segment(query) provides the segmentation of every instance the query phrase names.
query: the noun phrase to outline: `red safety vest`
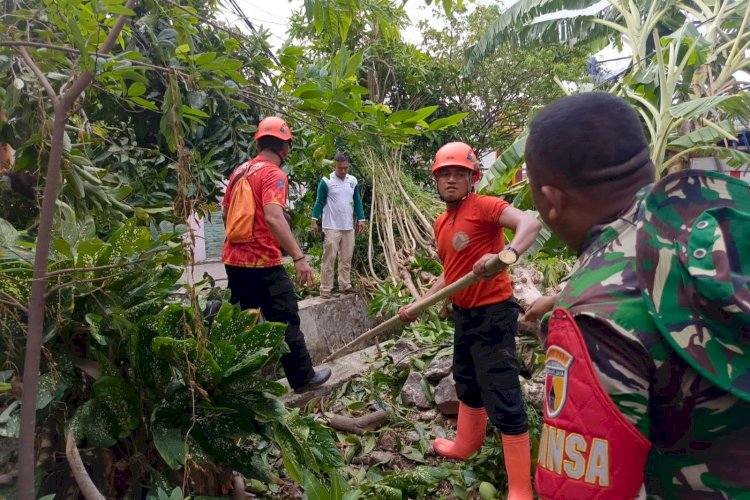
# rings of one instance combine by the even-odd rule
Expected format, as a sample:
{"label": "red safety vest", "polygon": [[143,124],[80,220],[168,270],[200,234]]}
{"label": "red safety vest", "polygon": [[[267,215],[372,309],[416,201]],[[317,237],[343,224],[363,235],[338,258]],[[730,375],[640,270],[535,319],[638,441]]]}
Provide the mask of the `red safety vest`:
{"label": "red safety vest", "polygon": [[652,444],[619,411],[600,383],[580,331],[573,318],[567,310],[558,307],[551,315],[547,341],[544,422],[539,448],[539,454],[535,480],[538,495],[545,499],[632,499],[638,495],[643,482],[645,462]]}

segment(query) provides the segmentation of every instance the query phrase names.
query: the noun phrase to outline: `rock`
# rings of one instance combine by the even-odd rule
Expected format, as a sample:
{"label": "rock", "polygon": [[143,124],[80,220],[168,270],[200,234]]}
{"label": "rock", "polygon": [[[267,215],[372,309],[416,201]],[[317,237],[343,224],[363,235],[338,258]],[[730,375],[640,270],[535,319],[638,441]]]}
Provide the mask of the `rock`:
{"label": "rock", "polygon": [[434,419],[440,414],[435,410],[428,410],[419,413],[418,418],[420,421],[429,422],[434,421]]}
{"label": "rock", "polygon": [[397,439],[397,435],[395,431],[391,430],[387,430],[379,437],[378,441],[378,445],[381,449],[389,451],[393,451],[396,449]]}
{"label": "rock", "polygon": [[402,437],[404,442],[412,443],[416,442],[420,440],[420,438],[419,434],[415,431],[407,431]]}
{"label": "rock", "polygon": [[375,450],[370,453],[371,463],[387,463],[391,461],[396,456],[392,453]]}
{"label": "rock", "polygon": [[394,363],[397,369],[408,369],[410,366],[410,354],[417,350],[417,348],[415,344],[407,340],[399,339],[389,351],[388,356],[393,364]]}
{"label": "rock", "polygon": [[415,406],[420,409],[428,409],[432,407],[425,394],[422,386],[422,382],[424,379],[421,373],[415,372],[411,372],[401,390],[400,397],[403,404],[411,406]]}
{"label": "rock", "polygon": [[543,295],[537,286],[537,284],[542,282],[543,277],[540,273],[532,268],[523,266],[514,266],[512,274],[512,280],[514,295],[516,299],[524,309],[528,308],[536,299]]}
{"label": "rock", "polygon": [[433,435],[437,438],[441,438],[446,439],[447,435],[444,428],[439,426],[437,426],[432,429]]}
{"label": "rock", "polygon": [[456,392],[454,380],[452,374],[451,374],[441,380],[433,393],[435,402],[437,405],[441,413],[446,416],[452,416],[458,414],[459,403]]}
{"label": "rock", "polygon": [[374,450],[366,456],[360,456],[352,458],[352,464],[357,465],[364,465],[368,466],[377,464],[378,463],[390,463],[397,456],[392,452]]}
{"label": "rock", "polygon": [[436,356],[425,370],[423,375],[431,382],[437,382],[441,380],[452,373],[453,360],[452,356],[445,355],[441,356]]}
{"label": "rock", "polygon": [[519,321],[519,337],[526,336],[531,336],[536,338],[541,339],[541,323],[538,321],[531,322],[527,321]]}
{"label": "rock", "polygon": [[530,380],[523,380],[521,383],[521,388],[525,398],[532,406],[541,411],[543,407],[545,392],[545,377],[544,370],[543,370]]}

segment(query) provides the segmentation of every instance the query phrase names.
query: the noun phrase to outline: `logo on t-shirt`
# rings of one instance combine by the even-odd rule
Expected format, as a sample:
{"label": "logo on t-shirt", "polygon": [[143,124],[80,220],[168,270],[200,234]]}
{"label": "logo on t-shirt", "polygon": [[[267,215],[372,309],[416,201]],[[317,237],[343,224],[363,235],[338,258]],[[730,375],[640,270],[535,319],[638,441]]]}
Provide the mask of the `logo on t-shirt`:
{"label": "logo on t-shirt", "polygon": [[546,353],[546,366],[545,389],[546,402],[545,409],[548,417],[553,418],[560,414],[567,400],[568,376],[570,367],[575,358],[572,355],[558,346],[551,346]]}
{"label": "logo on t-shirt", "polygon": [[452,245],[454,250],[458,252],[462,250],[468,246],[470,238],[465,232],[459,231],[453,236],[452,241]]}
{"label": "logo on t-shirt", "polygon": [[284,187],[284,183],[282,179],[278,179],[277,183],[277,187],[279,190],[283,190]]}

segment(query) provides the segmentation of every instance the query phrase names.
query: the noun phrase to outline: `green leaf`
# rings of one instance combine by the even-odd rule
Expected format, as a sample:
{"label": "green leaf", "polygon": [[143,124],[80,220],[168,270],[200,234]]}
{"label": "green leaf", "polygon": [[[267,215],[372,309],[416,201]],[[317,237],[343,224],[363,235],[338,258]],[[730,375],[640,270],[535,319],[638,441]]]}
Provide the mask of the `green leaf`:
{"label": "green leaf", "polygon": [[135,12],[128,8],[123,5],[112,4],[107,5],[107,10],[109,13],[126,16],[130,17],[131,16],[135,16]]}
{"label": "green leaf", "polygon": [[348,11],[340,11],[338,16],[339,26],[339,30],[342,41],[346,41],[349,30],[352,23],[352,14]]}
{"label": "green leaf", "polygon": [[193,116],[203,118],[209,118],[208,114],[198,109],[195,109],[185,105],[182,105],[182,110],[185,115]]}
{"label": "green leaf", "polygon": [[464,113],[459,113],[446,117],[437,119],[433,121],[429,124],[429,131],[435,131],[442,130],[449,127],[457,125],[464,118],[468,115],[468,112],[462,112]]}
{"label": "green leaf", "polygon": [[144,108],[148,109],[152,111],[159,111],[158,106],[153,102],[142,98],[137,96],[134,96],[129,98],[130,101]]}
{"label": "green leaf", "polygon": [[368,490],[365,496],[367,498],[377,498],[380,500],[402,500],[403,496],[401,490],[382,484],[376,484],[378,483],[369,485]]}
{"label": "green leaf", "polygon": [[157,329],[160,337],[169,337],[175,339],[184,339],[193,336],[192,329],[195,323],[194,311],[190,308],[177,304],[170,304],[164,308],[160,314]]}
{"label": "green leaf", "polygon": [[284,336],[286,329],[286,325],[282,323],[267,322],[256,326],[239,334],[236,338],[235,344],[237,349],[236,360],[239,361],[244,359],[248,356],[262,349],[274,350],[284,342]]}
{"label": "green leaf", "polygon": [[209,340],[213,342],[224,340],[234,344],[238,339],[242,335],[253,327],[257,322],[259,315],[257,310],[249,309],[242,311],[239,305],[235,305],[225,302],[221,307],[215,318],[211,328]]}
{"label": "green leaf", "polygon": [[384,477],[380,483],[410,493],[415,493],[420,486],[430,486],[435,485],[448,478],[450,472],[441,467],[418,466],[415,470],[394,473]]}
{"label": "green leaf", "polygon": [[275,396],[280,396],[288,392],[285,386],[274,381],[261,378],[252,375],[248,375],[234,379],[227,382],[222,382],[221,386],[222,390],[230,393],[257,392],[266,392]]}
{"label": "green leaf", "polygon": [[343,79],[351,78],[356,77],[362,64],[363,52],[359,51],[361,52],[356,52],[348,59],[345,70],[343,75]]}
{"label": "green leaf", "polygon": [[8,404],[8,405],[0,415],[0,436],[11,438],[18,438],[20,430],[20,400],[15,400]]}
{"label": "green leaf", "polygon": [[103,242],[97,238],[80,241],[75,249],[77,255],[76,262],[76,266],[81,268],[92,267],[103,264],[101,260],[110,248]]}
{"label": "green leaf", "polygon": [[303,472],[305,469],[302,464],[306,463],[305,459],[307,455],[291,431],[286,427],[278,423],[274,423],[274,434],[276,442],[281,450],[283,463],[287,472],[292,479],[300,484],[303,480]]}
{"label": "green leaf", "polygon": [[235,359],[236,349],[231,342],[224,340],[218,340],[215,342],[209,342],[208,349],[222,370],[226,370],[231,367]]}
{"label": "green leaf", "polygon": [[260,392],[247,392],[245,393],[227,394],[217,399],[217,404],[236,409],[243,415],[252,414],[258,420],[262,422],[275,422],[283,420],[287,416],[287,412],[284,406],[278,398],[269,396]]}
{"label": "green leaf", "polygon": [[185,460],[185,449],[183,437],[180,429],[170,429],[155,424],[152,428],[152,433],[155,446],[160,455],[171,469],[175,470],[179,469]]}
{"label": "green leaf", "polygon": [[[52,244],[55,250],[63,256],[72,259],[73,255],[71,248],[68,242],[60,238],[55,238]],[[2,219],[0,219],[0,238],[2,238]]]}
{"label": "green leaf", "polygon": [[108,241],[112,248],[113,255],[118,256],[127,256],[143,252],[149,249],[151,245],[151,237],[149,231],[146,227],[140,227],[135,219],[130,219],[114,232]]}
{"label": "green leaf", "polygon": [[104,409],[98,405],[96,399],[90,399],[83,404],[76,412],[68,423],[67,435],[68,430],[72,430],[77,441],[86,438],[89,446],[105,448],[113,446],[117,441],[116,435],[117,431],[110,417]]}
{"label": "green leaf", "polygon": [[12,248],[18,239],[19,237],[19,232],[7,221],[1,218],[0,219],[0,246],[7,248]]}
{"label": "green leaf", "polygon": [[195,379],[201,384],[210,387],[216,385],[222,376],[221,368],[207,349],[201,345],[194,339],[179,340],[169,337],[155,337],[152,342],[152,348],[156,354],[180,371],[185,378],[190,378],[194,372]]}
{"label": "green leaf", "polygon": [[247,354],[245,358],[236,362],[235,364],[223,373],[223,378],[229,382],[256,372],[268,362],[272,359],[272,350],[268,348],[263,348]]}
{"label": "green leaf", "polygon": [[310,500],[333,500],[328,490],[313,474],[303,469],[301,472],[304,481],[302,482],[306,498]]}
{"label": "green leaf", "polygon": [[99,406],[107,412],[109,418],[113,422],[118,433],[116,437],[124,438],[140,425],[140,407],[138,394],[132,384],[123,378],[114,376],[103,376],[96,381],[93,388],[96,401]]}
{"label": "green leaf", "polygon": [[719,131],[712,127],[703,127],[687,134],[676,138],[669,142],[669,149],[681,148],[685,149],[705,145],[712,145],[723,139],[728,135],[732,136],[736,136],[735,128],[732,121],[727,120],[713,124],[725,132],[723,134]]}
{"label": "green leaf", "polygon": [[453,2],[452,0],[443,0],[443,6],[446,16],[450,16],[452,12]]}
{"label": "green leaf", "polygon": [[718,109],[730,117],[746,120],[750,119],[750,95],[744,92],[740,92],[734,95],[729,95],[713,96],[694,99],[674,105],[670,109],[670,113],[674,118],[694,119],[707,113],[714,112]]}
{"label": "green leaf", "polygon": [[390,115],[387,120],[387,123],[392,124],[403,122],[416,117],[416,112],[411,110],[399,110]]}
{"label": "green leaf", "polygon": [[134,82],[129,86],[128,91],[128,97],[132,98],[134,97],[138,97],[142,95],[146,92],[146,87],[144,83],[138,82]]}
{"label": "green leaf", "polygon": [[477,185],[477,190],[481,192],[487,189],[491,189],[495,191],[505,188],[513,178],[518,170],[523,165],[527,136],[527,132],[516,138],[512,145],[498,157]]}
{"label": "green leaf", "polygon": [[414,118],[404,121],[415,123],[420,122],[424,120],[435,112],[440,106],[435,105],[421,108],[415,111],[415,115]]}
{"label": "green leaf", "polygon": [[42,374],[39,379],[37,402],[37,410],[41,410],[47,407],[53,401],[61,397],[69,386],[69,382],[62,372],[58,370],[53,372],[52,371]]}
{"label": "green leaf", "polygon": [[264,460],[265,454],[259,453],[257,448],[249,443],[245,445],[240,442],[239,444],[233,439],[211,433],[206,434],[202,425],[199,422],[196,426],[196,439],[202,448],[209,453],[214,461],[228,465],[231,469],[241,473],[247,478],[256,479],[267,484],[272,482],[273,478],[272,472],[269,466]]}
{"label": "green leaf", "polygon": [[139,319],[137,329],[131,334],[129,356],[134,379],[144,386],[142,390],[148,388],[156,394],[161,395],[171,377],[171,369],[168,363],[156,356],[152,348],[152,340],[158,336],[158,320],[156,316],[144,316]]}
{"label": "green leaf", "polygon": [[307,445],[315,457],[317,464],[322,470],[329,471],[333,471],[345,465],[343,458],[340,451],[336,445],[336,433],[331,429],[316,422],[310,422],[310,429],[307,441]]}
{"label": "green leaf", "polygon": [[102,316],[91,313],[85,314],[85,319],[89,326],[89,332],[91,335],[100,345],[105,346],[108,344],[107,336],[103,335],[104,319]]}

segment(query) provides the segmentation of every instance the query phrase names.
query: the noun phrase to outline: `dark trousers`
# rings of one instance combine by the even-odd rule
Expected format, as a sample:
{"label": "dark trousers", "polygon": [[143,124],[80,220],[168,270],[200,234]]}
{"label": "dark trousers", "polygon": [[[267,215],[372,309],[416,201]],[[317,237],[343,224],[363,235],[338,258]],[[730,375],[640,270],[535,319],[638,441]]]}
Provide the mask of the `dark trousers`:
{"label": "dark trousers", "polygon": [[512,298],[501,303],[467,309],[454,306],[455,333],[454,348],[454,365],[453,372],[458,399],[470,407],[479,408],[484,406],[492,423],[504,434],[513,435],[522,434],[528,430],[528,422],[523,395],[520,386],[515,340],[518,332],[518,316],[520,308],[516,301]]}
{"label": "dark trousers", "polygon": [[239,303],[242,309],[260,308],[262,315],[268,321],[287,324],[285,339],[290,351],[281,358],[282,365],[289,384],[294,389],[306,385],[314,375],[311,359],[305,343],[304,336],[300,329],[300,320],[297,300],[294,291],[294,285],[283,266],[267,268],[247,268],[225,265],[231,297],[231,302],[235,304]]}

